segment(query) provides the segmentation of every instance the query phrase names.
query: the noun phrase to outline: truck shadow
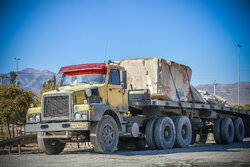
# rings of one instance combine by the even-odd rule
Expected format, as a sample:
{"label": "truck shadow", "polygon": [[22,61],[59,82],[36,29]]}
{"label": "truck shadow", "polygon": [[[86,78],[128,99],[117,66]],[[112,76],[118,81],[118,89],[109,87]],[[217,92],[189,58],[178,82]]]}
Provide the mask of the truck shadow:
{"label": "truck shadow", "polygon": [[[197,145],[193,145],[187,148],[175,148],[167,150],[147,150],[149,149],[141,150],[137,150],[133,149],[127,150],[118,150],[111,154],[112,155],[121,155],[125,156],[142,155],[151,155],[170,154],[183,153],[206,152],[239,152],[238,148],[239,149],[244,148],[250,148],[250,141],[244,141],[244,142],[229,144],[231,145],[225,145],[209,144]],[[61,154],[96,154],[93,149],[83,149],[85,150],[73,151],[65,151]]]}
{"label": "truck shadow", "polygon": [[[225,145],[209,144],[197,145],[193,145],[187,148],[175,148],[167,150],[145,150],[137,151],[133,150],[125,151],[117,151],[112,154],[128,156],[137,155],[151,155],[166,154],[185,153],[193,152],[191,153],[198,152],[238,152],[240,151],[236,149],[245,148],[250,148],[250,141],[244,141],[244,142],[229,144],[231,145]],[[235,149],[237,150],[234,150]]]}

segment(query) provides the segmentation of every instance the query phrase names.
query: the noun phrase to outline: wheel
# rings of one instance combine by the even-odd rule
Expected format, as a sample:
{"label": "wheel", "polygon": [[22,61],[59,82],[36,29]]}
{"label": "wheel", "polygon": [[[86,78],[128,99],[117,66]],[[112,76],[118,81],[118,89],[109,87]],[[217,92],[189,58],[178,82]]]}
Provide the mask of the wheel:
{"label": "wheel", "polygon": [[215,120],[213,128],[214,141],[215,139],[216,144],[222,144],[221,131],[221,123],[222,119],[221,118],[217,118],[219,119]]}
{"label": "wheel", "polygon": [[43,135],[42,134],[42,132],[38,132],[38,136],[37,141],[38,141],[38,145],[41,151],[48,155],[57,154],[61,153],[65,147],[66,143],[61,143],[59,140],[55,139],[48,139],[40,138],[39,136]]}
{"label": "wheel", "polygon": [[192,137],[190,144],[191,145],[195,144],[197,135],[198,134],[194,133],[193,132]]}
{"label": "wheel", "polygon": [[159,149],[168,149],[172,148],[175,142],[176,133],[174,124],[172,120],[168,117],[162,117],[158,119],[157,120],[154,129],[154,136],[156,147]]}
{"label": "wheel", "polygon": [[118,147],[117,145],[118,150],[128,150],[128,139],[126,138],[119,138]]}
{"label": "wheel", "polygon": [[107,115],[104,115],[100,121],[92,123],[90,133],[90,140],[95,152],[102,153],[111,153],[116,149],[118,142],[119,135],[118,128],[118,127],[115,120],[111,116]]}
{"label": "wheel", "polygon": [[234,126],[233,122],[231,118],[223,118],[221,124],[221,136],[223,144],[231,144],[233,142],[234,138]]}
{"label": "wheel", "polygon": [[174,123],[176,131],[176,136],[175,145],[176,147],[180,147],[181,148],[186,147],[190,144],[192,136],[192,130],[191,123],[188,117],[184,116],[181,116],[177,117],[174,121]]}
{"label": "wheel", "polygon": [[236,118],[234,118],[233,121],[235,134],[234,139],[235,142],[242,142],[245,134],[245,129],[244,124],[242,120],[242,118],[238,117]]}
{"label": "wheel", "polygon": [[154,126],[157,119],[158,118],[152,118],[147,122],[146,127],[145,133],[146,135],[146,142],[150,150],[151,149],[156,149],[156,147],[154,137]]}

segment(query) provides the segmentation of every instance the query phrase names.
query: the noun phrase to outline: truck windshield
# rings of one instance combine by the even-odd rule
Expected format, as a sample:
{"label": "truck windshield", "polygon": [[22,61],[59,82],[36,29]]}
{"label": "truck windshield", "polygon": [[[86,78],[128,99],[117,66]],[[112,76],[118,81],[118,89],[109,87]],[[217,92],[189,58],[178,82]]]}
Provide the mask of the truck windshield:
{"label": "truck windshield", "polygon": [[60,87],[64,86],[73,85],[92,84],[99,84],[104,83],[106,74],[85,74],[71,75],[63,74],[60,85]]}

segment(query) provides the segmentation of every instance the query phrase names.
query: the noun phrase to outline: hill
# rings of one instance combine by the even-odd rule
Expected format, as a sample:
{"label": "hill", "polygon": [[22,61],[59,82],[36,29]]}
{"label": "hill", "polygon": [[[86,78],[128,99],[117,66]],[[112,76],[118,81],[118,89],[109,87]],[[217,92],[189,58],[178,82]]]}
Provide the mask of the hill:
{"label": "hill", "polygon": [[[18,72],[18,77],[17,79],[19,83],[20,81],[20,87],[31,90],[35,92],[39,92],[42,87],[43,83],[45,82],[52,77],[55,73],[52,72],[47,70],[40,71],[32,68],[26,68]],[[4,80],[4,84],[9,84],[10,75],[9,74],[5,74],[8,78]]]}
{"label": "hill", "polygon": [[[216,94],[223,97],[223,98],[227,99],[228,103],[232,105],[238,104],[238,83],[233,83],[235,84],[217,84],[216,87]],[[240,104],[242,105],[246,104],[250,104],[250,82],[241,82],[240,85]],[[215,92],[213,90],[213,85],[211,84],[202,84],[204,85],[200,85],[196,86],[196,89],[200,90],[204,90],[209,92],[211,93]]]}

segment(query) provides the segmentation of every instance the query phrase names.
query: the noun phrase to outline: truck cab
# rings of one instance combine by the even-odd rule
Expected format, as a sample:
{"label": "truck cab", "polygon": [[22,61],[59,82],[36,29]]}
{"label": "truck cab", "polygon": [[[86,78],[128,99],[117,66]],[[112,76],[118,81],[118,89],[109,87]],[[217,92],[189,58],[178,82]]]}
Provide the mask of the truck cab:
{"label": "truck cab", "polygon": [[[77,139],[83,141],[91,141],[97,152],[109,152],[114,150],[118,142],[119,133],[125,128],[122,126],[123,118],[123,114],[128,112],[128,94],[126,84],[126,72],[123,67],[113,63],[106,64],[102,63],[97,63],[93,64],[85,64],[62,67],[59,72],[61,79],[59,88],[43,94],[41,107],[31,108],[28,110],[27,117],[26,132],[38,132],[38,143],[41,150],[48,154],[56,154],[62,151],[67,141],[76,141]],[[100,147],[100,133],[104,133],[105,131],[106,135],[103,139],[104,144]],[[100,124],[104,121],[103,128],[102,132],[98,132]],[[105,142],[109,149],[105,148]]]}

